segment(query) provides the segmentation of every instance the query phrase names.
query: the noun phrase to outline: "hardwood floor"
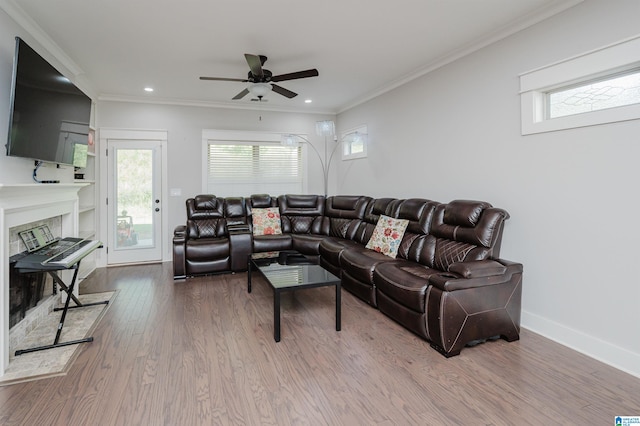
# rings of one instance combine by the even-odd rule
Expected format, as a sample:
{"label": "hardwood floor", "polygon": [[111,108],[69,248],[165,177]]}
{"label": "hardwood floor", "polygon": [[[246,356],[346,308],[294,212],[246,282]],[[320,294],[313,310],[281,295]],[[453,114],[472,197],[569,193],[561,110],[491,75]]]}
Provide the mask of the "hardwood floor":
{"label": "hardwood floor", "polygon": [[520,341],[509,343],[499,340],[464,349],[460,355],[446,360],[425,342],[343,290],[342,305],[342,331],[335,332],[334,288],[307,289],[283,296],[282,342],[274,343],[272,293],[262,278],[254,274],[253,293],[246,293],[246,274],[223,275],[173,282],[170,263],[100,269],[83,282],[82,293],[118,290],[115,300],[93,334],[95,341],[84,345],[70,372],[64,376],[0,388],[0,425],[191,425],[236,424],[247,425],[280,424],[383,425],[412,424],[429,425],[612,424],[615,415],[640,415],[640,380],[523,329]]}

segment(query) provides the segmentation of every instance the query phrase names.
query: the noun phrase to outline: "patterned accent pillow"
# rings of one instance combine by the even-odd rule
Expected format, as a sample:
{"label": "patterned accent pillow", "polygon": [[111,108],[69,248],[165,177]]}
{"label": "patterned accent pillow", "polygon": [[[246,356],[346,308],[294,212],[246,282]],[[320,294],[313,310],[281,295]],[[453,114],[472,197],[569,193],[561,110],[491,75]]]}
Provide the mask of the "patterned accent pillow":
{"label": "patterned accent pillow", "polygon": [[252,210],[253,234],[254,236],[267,235],[277,235],[282,234],[281,223],[279,209],[276,207],[271,207],[269,208],[256,208]]}
{"label": "patterned accent pillow", "polygon": [[399,247],[409,222],[407,219],[396,219],[384,215],[380,215],[379,219],[370,239],[365,247],[381,253],[393,258],[396,258]]}

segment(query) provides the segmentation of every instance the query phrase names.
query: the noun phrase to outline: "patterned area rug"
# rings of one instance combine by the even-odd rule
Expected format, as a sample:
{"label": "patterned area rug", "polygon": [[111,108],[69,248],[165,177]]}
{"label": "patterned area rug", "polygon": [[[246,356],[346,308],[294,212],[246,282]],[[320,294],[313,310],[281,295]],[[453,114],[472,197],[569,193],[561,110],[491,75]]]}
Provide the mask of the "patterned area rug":
{"label": "patterned area rug", "polygon": [[[82,343],[26,353],[16,356],[15,349],[25,349],[53,344],[62,314],[62,310],[49,313],[46,319],[27,335],[24,341],[20,343],[19,348],[12,348],[8,367],[0,378],[0,386],[2,386],[66,374],[83,345],[91,345],[91,342]],[[90,337],[101,319],[115,299],[115,292],[99,293],[80,295],[79,299],[81,303],[85,304],[109,300],[109,304],[105,304],[90,306],[68,310],[59,341],[60,343]],[[74,306],[75,302],[71,301],[70,306]]]}

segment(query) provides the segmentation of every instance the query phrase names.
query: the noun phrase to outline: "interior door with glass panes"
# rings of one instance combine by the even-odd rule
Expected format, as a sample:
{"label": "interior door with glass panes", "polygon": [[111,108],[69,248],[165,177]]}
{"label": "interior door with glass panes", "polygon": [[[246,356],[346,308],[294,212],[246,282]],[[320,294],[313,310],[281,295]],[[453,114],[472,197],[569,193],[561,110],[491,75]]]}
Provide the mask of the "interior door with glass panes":
{"label": "interior door with glass panes", "polygon": [[162,257],[162,239],[161,226],[162,222],[161,183],[162,170],[161,141],[144,141],[108,140],[108,168],[109,172],[108,185],[108,233],[107,264],[139,263],[161,261]]}

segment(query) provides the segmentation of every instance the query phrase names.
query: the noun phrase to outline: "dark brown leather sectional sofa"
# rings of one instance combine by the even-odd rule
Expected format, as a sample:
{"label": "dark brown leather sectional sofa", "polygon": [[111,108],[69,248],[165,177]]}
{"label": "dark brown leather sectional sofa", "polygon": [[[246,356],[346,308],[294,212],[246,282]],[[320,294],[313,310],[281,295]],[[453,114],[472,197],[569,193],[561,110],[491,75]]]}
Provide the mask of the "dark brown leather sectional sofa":
{"label": "dark brown leather sectional sofa", "polygon": [[[258,252],[295,250],[315,259],[324,267],[339,277],[344,288],[429,342],[431,346],[447,357],[458,355],[464,346],[500,337],[508,341],[519,339],[523,265],[499,258],[503,227],[509,213],[485,202],[464,200],[441,203],[424,199],[373,198],[361,196],[282,195],[276,198],[268,195],[256,195],[249,197],[218,198],[212,195],[200,195],[186,201],[188,223],[175,229],[173,241],[173,263],[175,280],[196,275],[247,270],[247,255]],[[409,220],[395,259],[365,247],[372,235],[380,215]],[[281,219],[282,234],[252,236],[252,209],[278,207]]]}

